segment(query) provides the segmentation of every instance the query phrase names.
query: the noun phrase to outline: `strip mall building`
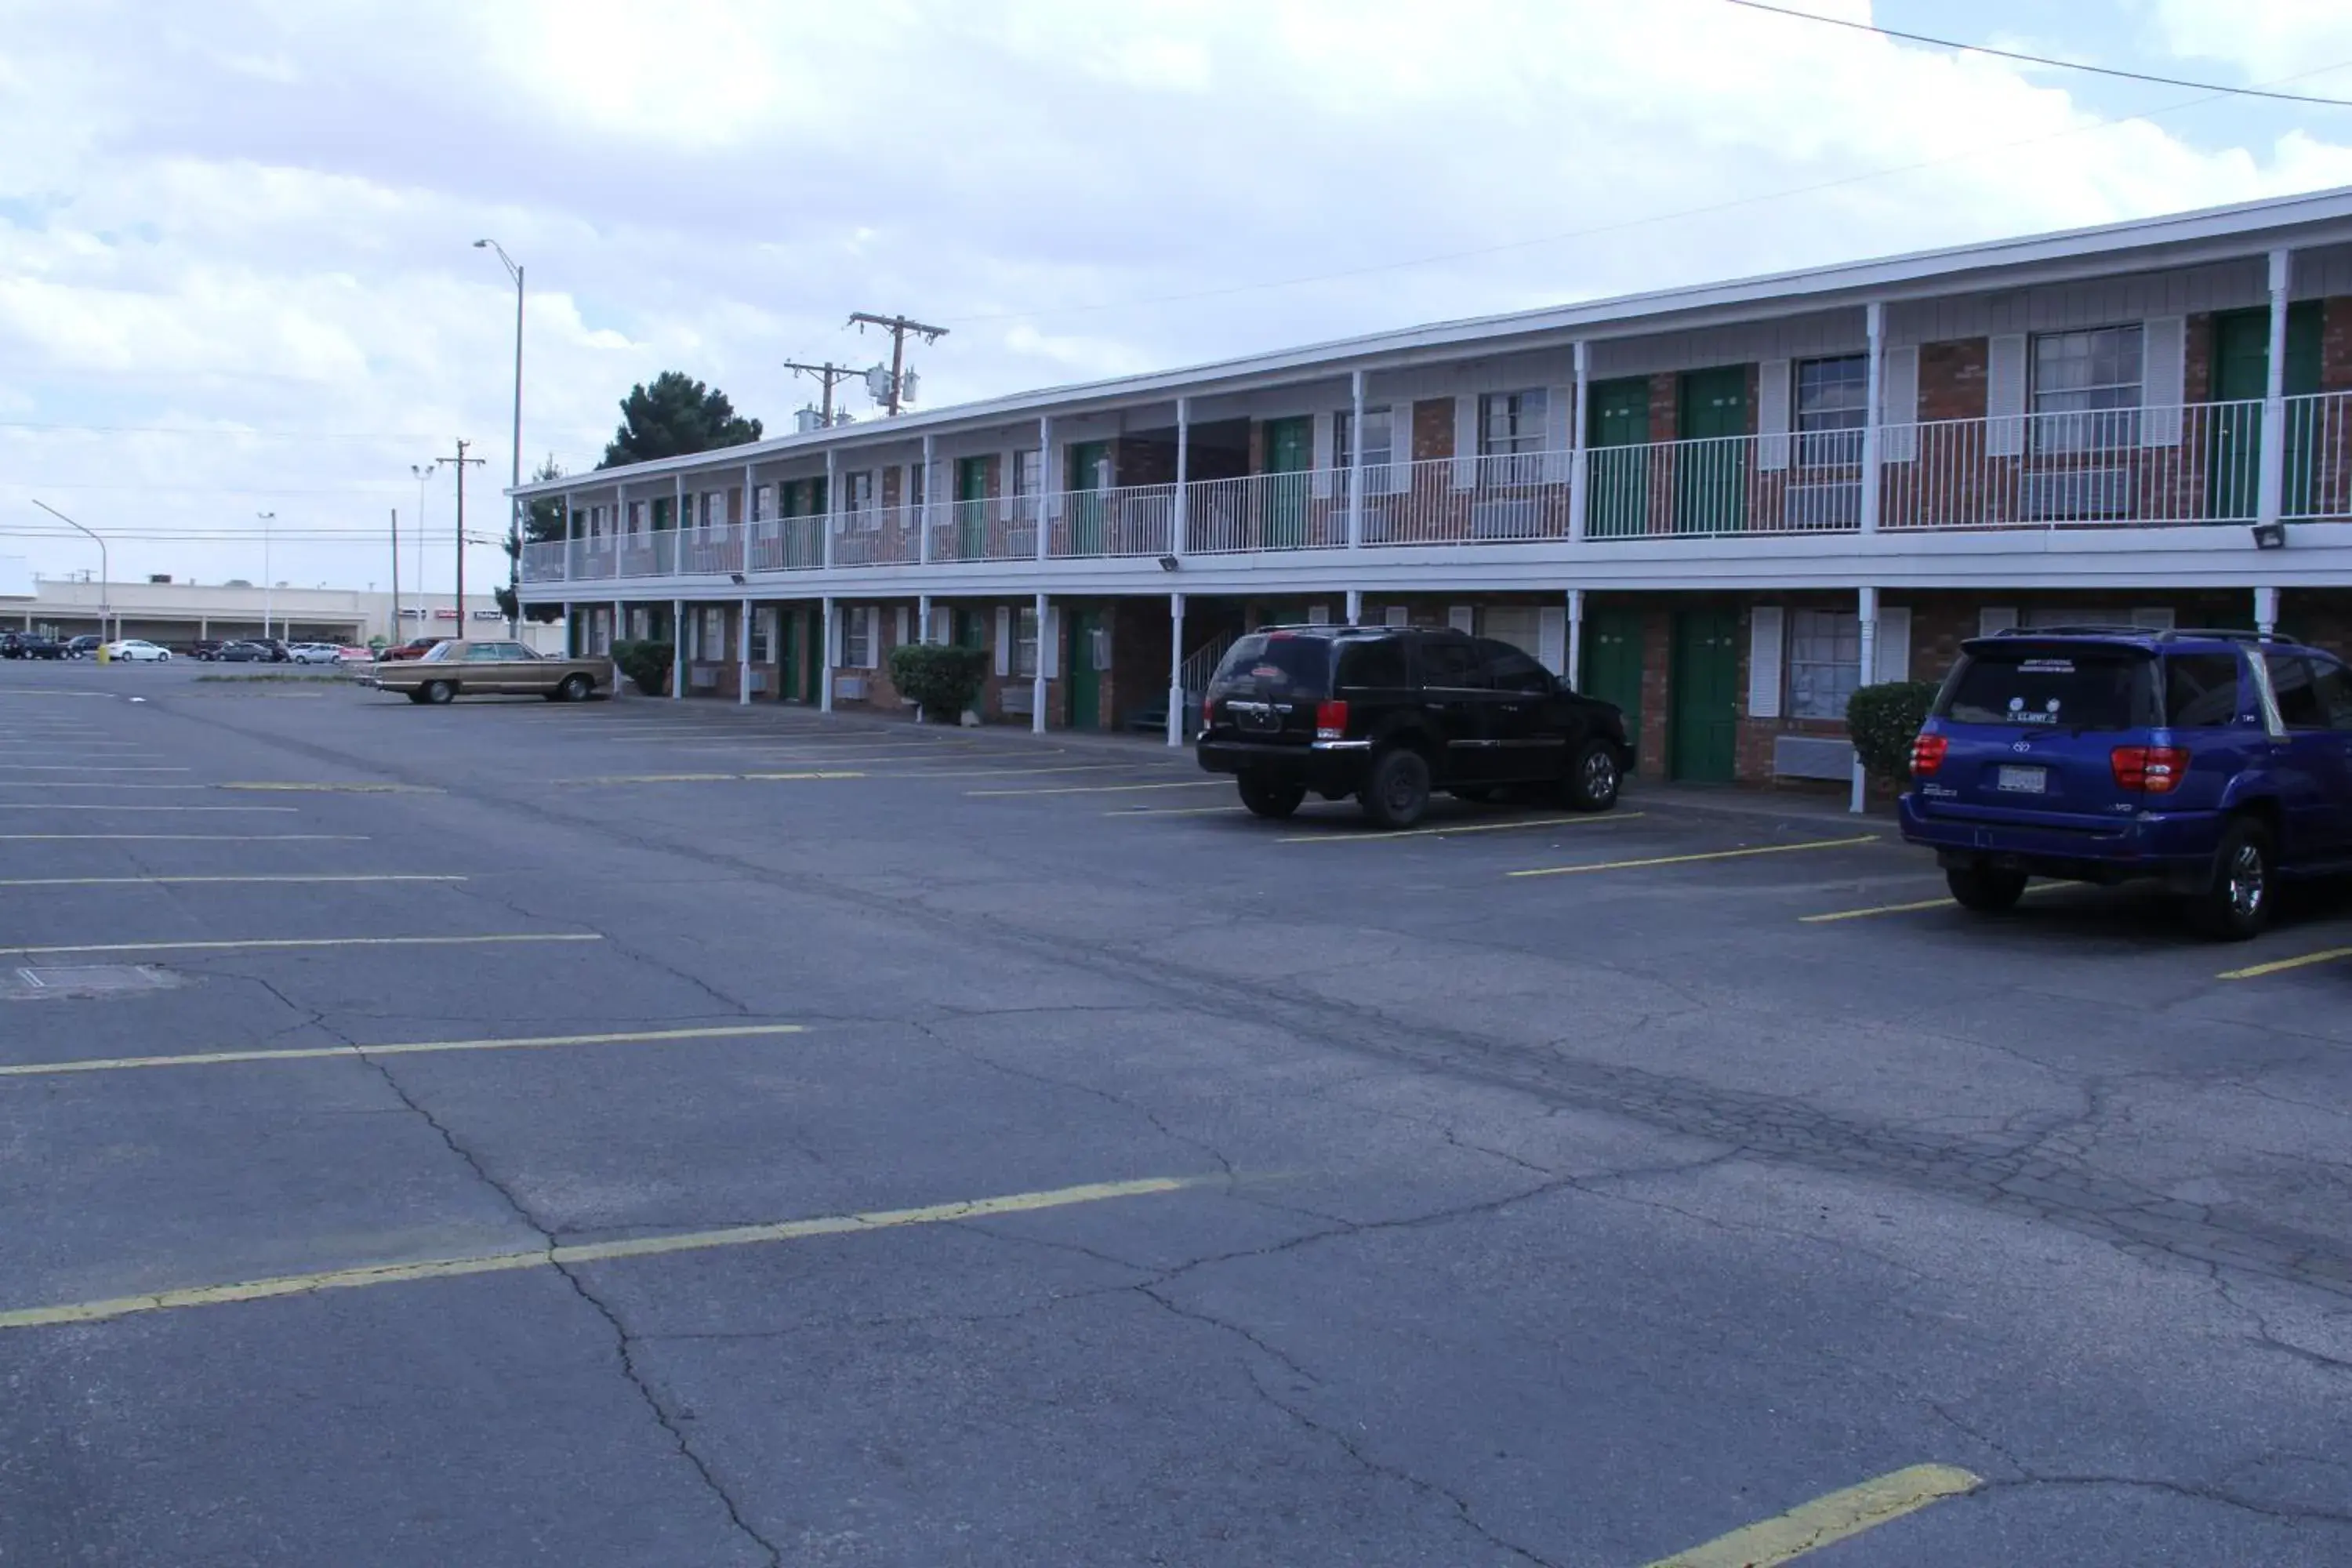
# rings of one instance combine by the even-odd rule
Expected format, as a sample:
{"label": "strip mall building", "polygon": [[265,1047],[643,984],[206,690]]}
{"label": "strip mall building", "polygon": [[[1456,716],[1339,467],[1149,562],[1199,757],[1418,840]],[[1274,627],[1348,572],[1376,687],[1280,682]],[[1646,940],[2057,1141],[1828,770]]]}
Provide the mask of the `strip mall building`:
{"label": "strip mall building", "polygon": [[1061,388],[558,479],[518,493],[562,498],[570,536],[526,548],[525,600],[565,606],[576,647],[601,652],[614,636],[676,636],[680,696],[895,707],[887,653],[907,640],[959,640],[992,654],[984,716],[1045,727],[1164,729],[1173,742],[1218,654],[1246,626],[1327,619],[1460,626],[1516,643],[1638,718],[1643,771],[1693,782],[1847,777],[1843,705],[1858,683],[1940,675],[1963,637],[2011,626],[2084,622],[2264,626],[2341,648],[2352,640],[2352,189],[1389,333],[1157,374]]}

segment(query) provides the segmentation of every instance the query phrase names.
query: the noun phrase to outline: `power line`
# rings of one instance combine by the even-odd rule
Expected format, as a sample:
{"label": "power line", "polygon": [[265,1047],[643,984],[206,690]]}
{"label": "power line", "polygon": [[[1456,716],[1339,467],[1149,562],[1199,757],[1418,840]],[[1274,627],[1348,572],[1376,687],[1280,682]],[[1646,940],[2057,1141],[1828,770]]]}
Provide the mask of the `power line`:
{"label": "power line", "polygon": [[1762,0],[1724,0],[1724,3],[1756,11],[1960,51],[2128,80],[2193,89],[2209,93],[2338,108],[2352,108],[2352,100],[2279,92],[2254,87],[2233,87],[2051,58],[1927,36],[1766,3]]}
{"label": "power line", "polygon": [[[2232,89],[2217,89],[2201,96],[2145,110],[2103,117],[2055,132],[2010,142],[1972,146],[1945,156],[1874,169],[1828,180],[1542,236],[1326,272],[1125,300],[955,317],[957,324],[1047,318],[1191,302],[1375,275],[1582,239],[1658,224],[1769,204],[1885,177],[1938,167],[1988,153],[2011,151],[2175,112],[2227,98]],[[2294,81],[2345,68],[2352,62],[2347,59],[2272,80]]]}
{"label": "power line", "polygon": [[[883,404],[887,416],[898,416],[905,403],[913,401],[914,376],[904,365],[905,340],[909,333],[920,336],[926,344],[931,344],[949,332],[949,328],[919,323],[902,315],[886,316],[864,311],[852,312],[847,321],[862,330],[866,325],[876,326],[890,332],[893,345],[890,367],[876,400]],[[875,390],[870,376],[869,390]]]}
{"label": "power line", "polygon": [[362,441],[420,440],[436,438],[430,436],[400,432],[322,432],[228,427],[86,424],[56,422],[0,420],[0,429],[100,434],[153,434],[298,440],[352,440]]}

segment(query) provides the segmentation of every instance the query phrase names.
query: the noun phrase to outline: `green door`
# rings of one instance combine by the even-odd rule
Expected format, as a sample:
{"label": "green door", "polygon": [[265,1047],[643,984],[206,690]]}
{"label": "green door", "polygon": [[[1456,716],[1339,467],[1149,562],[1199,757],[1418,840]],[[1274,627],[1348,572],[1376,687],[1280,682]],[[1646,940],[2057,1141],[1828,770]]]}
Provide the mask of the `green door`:
{"label": "green door", "polygon": [[976,457],[958,459],[955,473],[956,485],[955,499],[956,528],[955,559],[966,561],[982,559],[985,552],[987,495],[987,458]]}
{"label": "green door", "polygon": [[1098,493],[1112,489],[1113,467],[1109,442],[1075,442],[1068,450],[1068,491],[1070,553],[1085,558],[1103,553],[1105,502]]}
{"label": "green door", "polygon": [[1265,473],[1280,477],[1267,479],[1263,530],[1263,545],[1268,549],[1300,548],[1307,541],[1308,473],[1312,464],[1312,417],[1299,416],[1269,420],[1265,426]]}
{"label": "green door", "polygon": [[[2258,510],[2261,410],[2257,405],[2267,391],[2269,316],[2266,309],[2216,313],[2212,320],[2211,401],[2234,406],[2214,409],[2207,437],[2207,516],[2218,520],[2253,520]],[[2314,300],[2289,304],[2284,395],[2293,398],[2319,391],[2322,331],[2321,302]],[[2309,512],[2315,474],[2315,413],[2308,405],[2289,408],[2283,515],[2291,517]]]}
{"label": "green door", "polygon": [[1642,708],[1642,684],[1645,627],[1643,612],[1632,608],[1615,607],[1593,610],[1585,617],[1580,653],[1582,669],[1577,684],[1579,691],[1615,705],[1622,711],[1628,736],[1638,740]]}
{"label": "green door", "polygon": [[783,700],[798,700],[803,699],[802,612],[796,608],[779,611],[782,668],[778,695]]}
{"label": "green door", "polygon": [[1588,531],[1591,537],[1621,538],[1646,532],[1649,392],[1647,378],[1634,377],[1592,383],[1588,393]]}
{"label": "green door", "polygon": [[1744,524],[1747,478],[1749,463],[1746,398],[1748,374],[1746,366],[1727,366],[1684,374],[1678,382],[1675,461],[1676,531],[1680,533],[1726,533],[1740,531]]}
{"label": "green door", "polygon": [[1738,616],[1734,611],[1708,609],[1677,612],[1674,621],[1667,763],[1671,778],[1685,782],[1730,782],[1735,778]]}
{"label": "green door", "polygon": [[1105,624],[1100,611],[1090,609],[1070,609],[1062,617],[1067,627],[1067,647],[1066,650],[1066,724],[1071,730],[1098,730],[1101,679],[1096,655],[1097,632]]}

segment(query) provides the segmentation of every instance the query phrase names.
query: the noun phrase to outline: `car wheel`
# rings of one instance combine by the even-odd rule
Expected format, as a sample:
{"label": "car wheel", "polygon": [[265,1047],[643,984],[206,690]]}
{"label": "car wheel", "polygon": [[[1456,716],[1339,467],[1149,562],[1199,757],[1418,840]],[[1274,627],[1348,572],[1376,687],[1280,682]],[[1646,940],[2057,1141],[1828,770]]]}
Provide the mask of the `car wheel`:
{"label": "car wheel", "polygon": [[2243,941],[2258,935],[2269,923],[2275,889],[2273,846],[2269,829],[2258,819],[2242,816],[2229,823],[2216,853],[2210,888],[2190,899],[2187,911],[2193,925],[2204,934],[2219,940]]}
{"label": "car wheel", "polygon": [[2011,910],[2020,900],[2029,880],[2025,872],[1999,869],[1982,865],[1947,868],[1947,884],[1954,900],[1964,908],[1982,913],[1997,913]]}
{"label": "car wheel", "polygon": [[457,693],[455,684],[447,680],[433,680],[424,685],[421,689],[422,700],[429,704],[439,705],[450,703]]}
{"label": "car wheel", "polygon": [[1392,830],[1412,826],[1424,814],[1430,799],[1431,779],[1428,763],[1419,752],[1399,746],[1381,753],[1373,763],[1371,773],[1359,797],[1365,813],[1376,826]]}
{"label": "car wheel", "polygon": [[410,689],[404,695],[413,704],[424,705],[427,700],[425,693],[422,689]]}
{"label": "car wheel", "polygon": [[1570,806],[1581,811],[1605,811],[1614,806],[1622,787],[1622,767],[1616,750],[1604,740],[1589,740],[1573,756],[1564,784],[1564,793]]}
{"label": "car wheel", "polygon": [[1266,779],[1243,775],[1237,781],[1240,798],[1250,813],[1264,818],[1283,819],[1292,816],[1304,799],[1304,787],[1279,784]]}
{"label": "car wheel", "polygon": [[577,702],[588,700],[593,691],[593,681],[584,674],[576,672],[566,677],[555,690],[556,700],[567,702]]}

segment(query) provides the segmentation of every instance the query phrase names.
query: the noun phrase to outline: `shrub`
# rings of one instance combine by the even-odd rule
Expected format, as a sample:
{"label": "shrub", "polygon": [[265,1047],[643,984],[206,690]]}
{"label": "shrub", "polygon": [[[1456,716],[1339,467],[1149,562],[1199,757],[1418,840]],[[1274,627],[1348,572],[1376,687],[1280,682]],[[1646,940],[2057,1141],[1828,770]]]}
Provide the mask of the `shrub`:
{"label": "shrub", "polygon": [[1935,682],[1907,681],[1878,684],[1856,689],[1846,710],[1849,735],[1868,773],[1882,778],[1898,780],[1907,777],[1911,745],[1926,721],[1939,689]]}
{"label": "shrub", "polygon": [[612,646],[612,657],[617,669],[629,678],[642,694],[654,698],[670,695],[676,647],[668,641],[653,639],[618,639]]}
{"label": "shrub", "polygon": [[950,645],[901,645],[890,650],[889,668],[892,682],[902,697],[919,705],[927,718],[953,724],[975,703],[985,683],[989,657],[982,650]]}

